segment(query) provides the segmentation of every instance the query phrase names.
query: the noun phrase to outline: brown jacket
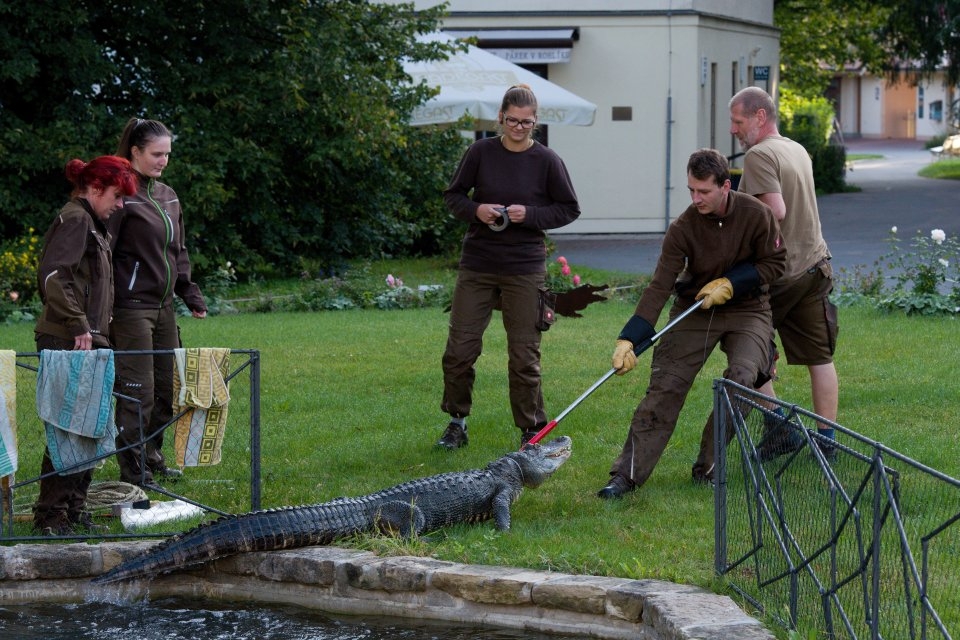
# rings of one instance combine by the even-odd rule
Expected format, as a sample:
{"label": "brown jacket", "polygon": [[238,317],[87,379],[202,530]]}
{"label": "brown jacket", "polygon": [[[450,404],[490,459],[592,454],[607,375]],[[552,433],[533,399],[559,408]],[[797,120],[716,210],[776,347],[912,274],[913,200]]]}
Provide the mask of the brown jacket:
{"label": "brown jacket", "polygon": [[712,280],[730,275],[735,266],[752,265],[759,280],[756,287],[738,291],[738,283],[734,281],[734,299],[718,308],[718,312],[743,308],[769,307],[768,286],[783,274],[786,262],[786,253],[778,224],[769,207],[753,196],[730,191],[726,216],[703,215],[692,205],[669,226],[662,243],[661,252],[653,278],[639,300],[635,313],[651,324],[655,324],[667,300],[674,291],[682,307],[690,306],[699,290]]}
{"label": "brown jacket", "polygon": [[138,176],[138,189],[135,195],[124,198],[124,206],[109,218],[107,226],[111,234],[116,285],[114,303],[117,308],[157,309],[172,303],[173,294],[179,295],[191,311],[206,311],[207,307],[198,285],[191,280],[191,266],[185,242],[184,224],[178,197],[172,188],[154,179]]}
{"label": "brown jacket", "polygon": [[[505,149],[499,138],[486,138],[474,142],[464,154],[454,175],[444,194],[445,203],[455,217],[470,224],[463,239],[460,267],[473,271],[506,275],[544,273],[546,256],[544,230],[559,228],[576,220],[580,214],[579,204],[566,166],[556,152],[536,142],[526,151],[515,153]],[[502,232],[495,232],[475,218],[480,203],[521,204],[526,206],[526,220],[521,224],[509,224]]]}
{"label": "brown jacket", "polygon": [[46,334],[69,340],[88,332],[92,335],[94,347],[109,347],[108,332],[113,296],[113,282],[109,236],[104,225],[94,214],[85,200],[75,197],[63,207],[45,234],[38,270],[38,289],[44,306],[35,328],[36,334]]}

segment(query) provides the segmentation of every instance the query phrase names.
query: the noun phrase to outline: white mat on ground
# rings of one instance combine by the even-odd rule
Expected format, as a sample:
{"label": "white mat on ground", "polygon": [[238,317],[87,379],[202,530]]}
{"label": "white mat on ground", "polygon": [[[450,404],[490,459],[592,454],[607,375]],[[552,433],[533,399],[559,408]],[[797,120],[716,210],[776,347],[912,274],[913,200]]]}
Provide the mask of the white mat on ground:
{"label": "white mat on ground", "polygon": [[121,508],[120,513],[121,522],[125,530],[129,531],[155,525],[189,518],[201,515],[205,512],[203,508],[181,500],[177,500],[153,503],[149,509],[140,509],[129,507]]}

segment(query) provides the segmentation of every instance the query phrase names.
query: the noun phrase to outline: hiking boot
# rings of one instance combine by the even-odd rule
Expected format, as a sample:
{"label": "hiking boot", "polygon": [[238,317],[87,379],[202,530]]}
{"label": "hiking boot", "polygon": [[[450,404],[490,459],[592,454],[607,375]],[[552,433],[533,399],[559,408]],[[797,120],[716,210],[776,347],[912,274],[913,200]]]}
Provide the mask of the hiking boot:
{"label": "hiking boot", "polygon": [[764,463],[786,454],[791,453],[801,448],[804,444],[804,439],[798,432],[799,427],[791,423],[784,418],[775,414],[765,414],[764,419],[764,434],[757,446],[758,460]]}
{"label": "hiking boot", "polygon": [[79,533],[88,533],[97,535],[107,533],[109,529],[108,525],[94,523],[92,514],[85,511],[78,514],[68,514],[68,520],[70,521],[73,531]]}
{"label": "hiking boot", "polygon": [[436,447],[452,450],[462,447],[467,446],[468,442],[468,438],[466,430],[466,426],[462,426],[451,421],[447,426],[442,436],[436,444]]}
{"label": "hiking boot", "polygon": [[636,488],[631,481],[619,475],[613,475],[607,485],[597,492],[597,496],[602,499],[619,499]]}
{"label": "hiking boot", "polygon": [[520,441],[520,446],[521,450],[539,431],[539,429],[534,430],[526,430],[522,431]]}
{"label": "hiking boot", "polygon": [[183,476],[183,472],[178,469],[167,467],[155,469],[151,470],[155,481],[164,481],[172,483],[178,482]]}
{"label": "hiking boot", "polygon": [[73,526],[67,517],[66,513],[61,511],[41,518],[34,517],[33,533],[45,536],[61,536],[72,535],[74,532]]}
{"label": "hiking boot", "polygon": [[700,485],[712,487],[714,486],[714,480],[713,475],[714,465],[710,465],[709,469],[704,470],[695,465],[692,471],[692,479],[695,485]]}
{"label": "hiking boot", "polygon": [[829,463],[835,462],[837,458],[837,449],[833,440],[822,438],[816,438],[814,441],[816,446],[822,454],[824,459]]}

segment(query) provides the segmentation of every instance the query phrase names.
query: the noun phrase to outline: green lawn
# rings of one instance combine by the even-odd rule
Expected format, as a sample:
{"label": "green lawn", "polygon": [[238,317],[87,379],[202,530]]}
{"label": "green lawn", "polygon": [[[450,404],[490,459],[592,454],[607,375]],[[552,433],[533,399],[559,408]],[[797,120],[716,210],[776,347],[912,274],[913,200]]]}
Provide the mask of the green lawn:
{"label": "green lawn", "polygon": [[946,179],[960,180],[960,158],[953,157],[951,158],[944,158],[931,163],[920,170],[919,175],[923,177]]}
{"label": "green lawn", "polygon": [[[445,340],[447,316],[437,308],[421,310],[251,314],[181,320],[185,345],[259,349],[262,355],[264,507],[315,502],[370,492],[412,478],[480,466],[518,446],[518,431],[511,423],[507,392],[504,333],[496,318],[486,336],[484,354],[479,362],[474,413],[469,420],[471,446],[451,453],[432,448],[446,421],[438,407],[442,381],[439,363]],[[607,503],[595,497],[624,438],[633,409],[644,391],[650,355],[645,353],[636,372],[609,380],[565,419],[555,430],[574,439],[574,455],[550,482],[524,494],[514,508],[514,528],[507,534],[496,533],[490,525],[456,527],[415,543],[365,541],[385,553],[394,549],[470,563],[516,565],[578,573],[660,578],[709,586],[712,580],[713,518],[711,490],[692,486],[688,473],[698,448],[701,426],[712,404],[711,381],[725,366],[715,353],[696,382],[664,458],[647,485],[621,502]],[[886,315],[865,307],[843,309],[838,369],[841,381],[840,423],[953,476],[960,475],[956,423],[960,393],[960,364],[955,356],[957,320]],[[632,302],[614,300],[590,306],[580,319],[562,318],[543,338],[544,390],[549,416],[556,416],[608,370],[614,338],[633,308]],[[807,374],[799,368],[782,366],[778,392],[786,399],[810,407]],[[219,499],[216,467],[186,474],[208,478],[182,487],[199,501]],[[34,350],[31,325],[0,326],[0,345],[22,351]],[[244,464],[244,441],[231,463]],[[109,466],[97,476],[112,477]]]}

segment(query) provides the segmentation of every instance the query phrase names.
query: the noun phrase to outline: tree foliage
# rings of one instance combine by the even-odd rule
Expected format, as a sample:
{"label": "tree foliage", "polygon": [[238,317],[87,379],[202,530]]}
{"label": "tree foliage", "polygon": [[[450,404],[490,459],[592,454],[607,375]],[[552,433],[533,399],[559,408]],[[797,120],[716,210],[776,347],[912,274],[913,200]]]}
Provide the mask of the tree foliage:
{"label": "tree foliage", "polygon": [[886,0],[892,4],[892,13],[884,34],[898,60],[919,62],[922,73],[928,74],[941,69],[945,70],[948,84],[952,87],[960,82],[960,0]]}
{"label": "tree foliage", "polygon": [[851,62],[872,70],[882,70],[888,59],[888,53],[878,35],[887,23],[891,10],[876,0],[774,0],[774,22],[781,30],[781,81],[800,95],[812,98],[823,94],[836,70]]}
{"label": "tree foliage", "polygon": [[446,55],[448,45],[418,42],[415,35],[435,30],[444,7],[414,12],[412,4],[386,5],[356,0],[53,0],[43,3],[13,2],[0,4],[0,55],[6,61],[0,70],[0,198],[4,237],[16,237],[28,227],[44,230],[69,191],[61,169],[69,158],[114,153],[122,126],[131,115],[162,120],[174,133],[173,157],[163,179],[177,190],[187,217],[188,243],[200,270],[229,260],[247,271],[294,267],[302,259],[333,265],[344,258],[438,250],[451,223],[438,196],[465,144],[455,129],[410,128],[407,115],[431,95],[428,87],[410,85],[402,66],[402,58],[433,59]]}
{"label": "tree foliage", "polygon": [[956,85],[960,79],[960,0],[775,0],[775,25],[781,28],[781,78],[784,84],[806,97],[821,95],[828,85],[835,71],[851,63],[878,75],[889,73],[893,79],[900,68],[917,66],[924,76],[943,69],[949,85]]}

